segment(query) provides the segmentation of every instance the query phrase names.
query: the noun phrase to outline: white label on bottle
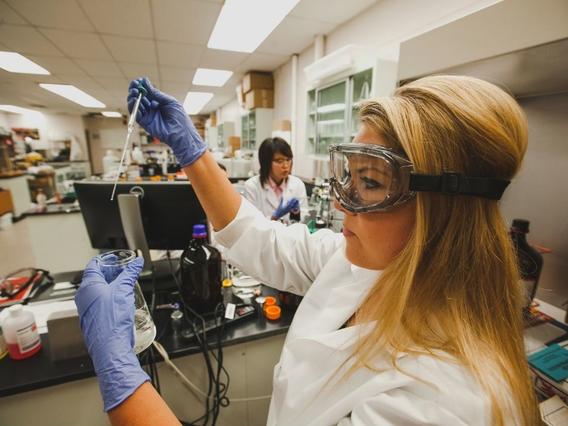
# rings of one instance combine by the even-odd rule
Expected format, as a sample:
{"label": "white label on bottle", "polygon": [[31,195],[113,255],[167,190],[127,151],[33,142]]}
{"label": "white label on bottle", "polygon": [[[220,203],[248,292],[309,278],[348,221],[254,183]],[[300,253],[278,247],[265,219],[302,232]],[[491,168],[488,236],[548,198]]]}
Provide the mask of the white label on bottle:
{"label": "white label on bottle", "polygon": [[225,316],[225,318],[230,320],[234,319],[236,305],[232,303],[228,303],[226,307]]}
{"label": "white label on bottle", "polygon": [[40,337],[38,333],[36,324],[33,323],[16,331],[16,339],[18,344],[19,350],[22,354],[30,351],[34,349],[40,345]]}

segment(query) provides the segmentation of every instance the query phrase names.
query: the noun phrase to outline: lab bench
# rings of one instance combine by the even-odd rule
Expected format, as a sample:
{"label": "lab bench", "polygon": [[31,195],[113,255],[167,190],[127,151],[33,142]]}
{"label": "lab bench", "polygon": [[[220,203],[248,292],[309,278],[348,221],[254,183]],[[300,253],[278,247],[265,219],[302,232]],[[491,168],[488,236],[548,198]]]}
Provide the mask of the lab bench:
{"label": "lab bench", "polygon": [[[14,361],[6,357],[0,361],[0,424],[31,424],[37,420],[45,424],[79,424],[90,425],[105,424],[106,416],[102,411],[102,404],[91,360],[88,356],[56,362],[52,361],[49,354],[49,334],[41,334],[43,349],[36,355],[26,360]],[[277,321],[259,320],[254,316],[226,326],[223,332],[224,364],[231,376],[229,398],[255,397],[271,394],[273,368],[279,358],[284,339],[294,314],[293,310],[283,309],[281,318]],[[201,389],[207,389],[206,369],[201,351],[194,339],[187,339],[173,332],[169,322],[170,309],[159,309],[154,316],[158,339],[176,365]],[[188,421],[202,414],[202,405],[183,385],[165,363],[157,362],[163,397],[181,419]],[[241,424],[255,425],[265,424],[269,399],[244,403],[236,403],[222,409],[219,425]],[[75,273],[54,274],[55,282],[69,281]],[[174,287],[172,282],[163,281],[157,283],[158,291]],[[214,346],[218,338],[213,330],[207,334],[210,344]],[[49,407],[49,413],[36,411],[34,407]],[[262,294],[268,294],[276,292],[265,287]],[[143,291],[150,283],[141,282]]]}

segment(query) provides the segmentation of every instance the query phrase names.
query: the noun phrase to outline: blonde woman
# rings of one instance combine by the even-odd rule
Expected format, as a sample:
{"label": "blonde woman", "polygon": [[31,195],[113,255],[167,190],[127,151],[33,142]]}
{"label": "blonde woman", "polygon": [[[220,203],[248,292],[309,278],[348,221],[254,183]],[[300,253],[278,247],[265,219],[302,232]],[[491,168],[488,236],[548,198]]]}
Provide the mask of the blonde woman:
{"label": "blonde woman", "polygon": [[[537,410],[523,350],[521,318],[521,296],[514,256],[497,202],[520,166],[528,142],[525,118],[515,101],[497,87],[474,78],[442,76],[422,79],[398,89],[394,96],[366,102],[360,109],[361,128],[353,143],[331,147],[332,184],[336,197],[336,207],[345,213],[342,236],[324,230],[312,235],[301,225],[285,226],[267,219],[233,189],[196,133],[177,101],[153,88],[147,80],[133,81],[129,97],[130,108],[142,83],[147,89],[138,119],[149,133],[170,144],[187,173],[217,233],[216,240],[228,247],[227,257],[246,272],[279,289],[305,295],[290,328],[274,378],[274,387],[268,421],[269,425],[537,425]],[[86,271],[77,299],[82,326],[99,379],[105,406],[113,424],[177,424],[177,419],[146,380],[132,352],[132,311],[121,319],[93,327],[93,318],[106,318],[116,304],[132,298],[131,286],[140,267],[131,269],[109,287],[93,264]],[[116,292],[124,293],[124,297],[109,297]]]}

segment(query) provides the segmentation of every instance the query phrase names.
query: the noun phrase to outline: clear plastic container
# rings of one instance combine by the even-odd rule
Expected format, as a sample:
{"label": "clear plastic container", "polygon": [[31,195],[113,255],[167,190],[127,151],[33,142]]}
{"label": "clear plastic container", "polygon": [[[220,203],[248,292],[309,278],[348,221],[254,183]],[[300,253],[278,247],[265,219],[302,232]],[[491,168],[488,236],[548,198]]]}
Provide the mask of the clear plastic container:
{"label": "clear plastic container", "polygon": [[[134,326],[135,342],[134,349],[136,353],[140,353],[151,345],[156,336],[156,328],[138,282],[134,284],[134,293],[135,311]],[[97,256],[97,260],[107,282],[113,281],[127,265],[136,258],[136,252],[129,250],[114,250]]]}

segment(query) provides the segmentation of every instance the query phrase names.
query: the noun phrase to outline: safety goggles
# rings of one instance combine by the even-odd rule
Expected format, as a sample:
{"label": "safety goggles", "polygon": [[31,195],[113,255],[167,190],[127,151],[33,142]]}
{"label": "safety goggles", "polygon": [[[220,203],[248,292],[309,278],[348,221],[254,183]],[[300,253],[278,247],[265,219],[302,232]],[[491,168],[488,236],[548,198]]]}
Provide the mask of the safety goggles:
{"label": "safety goggles", "polygon": [[451,195],[467,195],[483,197],[498,200],[509,183],[508,180],[480,177],[470,177],[451,172],[446,172],[438,175],[415,174],[412,163],[403,155],[391,149],[379,145],[366,143],[349,143],[330,146],[330,183],[335,196],[343,208],[354,213],[378,212],[390,210],[412,199],[417,192],[438,192]]}

